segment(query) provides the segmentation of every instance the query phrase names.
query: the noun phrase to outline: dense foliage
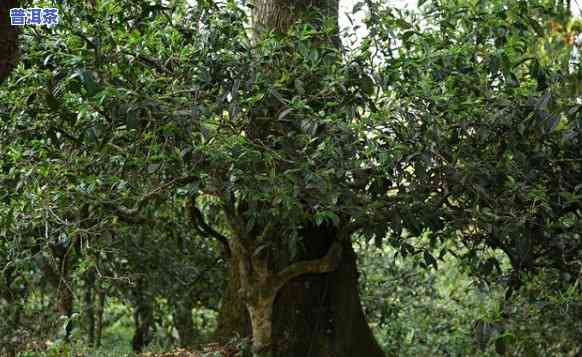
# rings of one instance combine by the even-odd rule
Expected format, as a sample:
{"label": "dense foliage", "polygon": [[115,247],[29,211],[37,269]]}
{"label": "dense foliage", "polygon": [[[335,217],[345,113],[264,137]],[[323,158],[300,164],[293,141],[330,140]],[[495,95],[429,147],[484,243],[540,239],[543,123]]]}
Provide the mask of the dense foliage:
{"label": "dense foliage", "polygon": [[[21,35],[21,62],[0,89],[0,316],[0,354],[45,349],[47,340],[55,353],[72,347],[84,351],[103,346],[106,354],[127,352],[106,350],[121,340],[126,349],[192,347],[214,340],[215,319],[224,298],[228,263],[237,264],[245,249],[276,274],[311,256],[304,232],[310,227],[334,227],[343,242],[354,242],[358,256],[361,300],[374,333],[387,355],[574,355],[581,353],[582,207],[582,102],[579,98],[582,67],[571,58],[581,26],[561,1],[420,1],[417,12],[404,12],[377,1],[357,2],[353,14],[367,8],[367,37],[355,48],[337,46],[337,19],[307,12],[285,32],[265,31],[259,37],[248,26],[252,7],[234,2],[134,2],[102,0],[93,2],[60,4],[61,24],[51,28],[26,27]],[[222,350],[249,350],[245,338],[235,339]],[[242,286],[240,300],[251,301]]]}

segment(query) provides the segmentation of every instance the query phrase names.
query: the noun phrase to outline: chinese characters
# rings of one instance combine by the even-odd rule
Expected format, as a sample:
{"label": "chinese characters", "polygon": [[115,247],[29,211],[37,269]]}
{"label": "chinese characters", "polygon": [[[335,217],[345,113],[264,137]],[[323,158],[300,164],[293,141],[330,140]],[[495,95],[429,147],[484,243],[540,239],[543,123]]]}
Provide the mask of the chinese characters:
{"label": "chinese characters", "polygon": [[43,25],[50,26],[58,23],[58,9],[54,8],[11,8],[10,11],[11,25],[15,26],[34,25]]}

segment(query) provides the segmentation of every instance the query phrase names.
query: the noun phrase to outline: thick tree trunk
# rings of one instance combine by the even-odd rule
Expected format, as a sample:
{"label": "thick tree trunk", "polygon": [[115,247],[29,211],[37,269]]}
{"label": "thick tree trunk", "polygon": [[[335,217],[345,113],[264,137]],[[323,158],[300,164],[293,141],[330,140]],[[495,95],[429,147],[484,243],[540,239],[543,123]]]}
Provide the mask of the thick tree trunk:
{"label": "thick tree trunk", "polygon": [[16,65],[18,60],[18,33],[19,31],[17,27],[11,26],[10,13],[10,9],[18,7],[20,1],[14,0],[2,0],[0,3],[0,84],[5,80]]}
{"label": "thick tree trunk", "polygon": [[[368,326],[359,300],[356,258],[350,242],[340,240],[337,230],[328,226],[308,225],[302,232],[304,252],[298,259],[308,261],[317,260],[328,253],[335,241],[343,245],[342,256],[337,269],[310,269],[312,273],[331,271],[323,274],[291,274],[295,277],[280,288],[272,289],[272,280],[285,276],[257,266],[251,258],[249,272],[241,271],[246,268],[241,262],[250,253],[232,251],[231,278],[223,300],[218,334],[223,337],[230,336],[248,336],[249,326],[248,308],[252,330],[255,356],[297,357],[352,357],[356,356],[377,357],[384,356]],[[254,40],[258,41],[263,31],[285,31],[299,19],[311,21],[316,29],[321,24],[320,19],[307,16],[309,11],[315,11],[324,16],[338,17],[338,0],[257,0],[254,4],[253,14]],[[339,36],[328,40],[339,46]],[[241,230],[237,222],[232,229],[239,234]],[[253,270],[258,279],[252,277],[245,279]],[[269,304],[264,303],[264,298],[273,297]]]}
{"label": "thick tree trunk", "polygon": [[320,15],[325,16],[338,17],[339,0],[256,0],[253,12],[253,26],[257,34],[265,30],[271,30],[284,32],[288,30],[291,25],[300,18],[304,18],[307,11],[318,11]]}
{"label": "thick tree trunk", "polygon": [[[360,301],[358,289],[358,280],[355,254],[349,242],[345,242],[341,262],[338,269],[332,273],[303,275],[290,281],[279,292],[273,306],[272,337],[275,357],[293,357],[297,356],[312,357],[328,356],[341,357],[363,356],[370,357],[383,357],[384,353],[378,345],[367,323]],[[250,337],[251,322],[240,295],[232,294],[224,295],[220,318],[220,336],[225,339],[235,336]],[[323,227],[309,227],[303,233],[305,248],[302,260],[314,259],[323,255],[328,249],[335,236],[334,230]],[[237,273],[231,273],[231,278],[226,291],[237,291],[241,288]]]}
{"label": "thick tree trunk", "polygon": [[253,357],[274,357],[273,334],[273,300],[269,298],[256,301],[255,303],[248,307],[253,334]]}
{"label": "thick tree trunk", "polygon": [[[328,356],[343,357],[356,356],[379,357],[385,355],[377,343],[367,323],[360,301],[358,289],[358,276],[356,264],[356,257],[350,243],[346,242],[344,246],[342,260],[338,270],[324,275],[303,276],[293,280],[281,291],[275,304],[275,330],[278,335],[274,338],[279,341],[277,356]],[[308,241],[316,238],[311,236]]]}

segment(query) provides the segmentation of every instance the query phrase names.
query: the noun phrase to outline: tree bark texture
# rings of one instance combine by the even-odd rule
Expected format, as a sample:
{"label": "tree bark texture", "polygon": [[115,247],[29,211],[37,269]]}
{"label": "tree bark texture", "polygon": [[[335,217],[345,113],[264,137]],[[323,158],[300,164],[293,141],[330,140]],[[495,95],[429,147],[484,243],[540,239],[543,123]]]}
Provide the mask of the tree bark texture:
{"label": "tree bark texture", "polygon": [[[281,291],[275,303],[275,322],[276,340],[284,342],[279,345],[279,356],[328,356],[343,357],[356,356],[379,357],[384,355],[369,327],[364,314],[359,295],[356,257],[350,242],[344,242],[343,256],[339,267],[336,271],[323,275],[303,276],[293,280]],[[326,248],[329,238],[325,234],[334,234],[322,228],[309,231],[304,241],[313,253]],[[284,340],[290,341],[287,345]]]}
{"label": "tree bark texture", "polygon": [[18,7],[20,1],[14,0],[2,0],[0,3],[0,85],[6,79],[12,70],[17,65],[19,55],[18,50],[18,37],[19,31],[18,27],[12,26],[10,18],[10,9]]}
{"label": "tree bark texture", "polygon": [[258,357],[274,357],[273,334],[273,303],[272,299],[268,298],[267,299],[258,301],[253,305],[248,307],[253,333],[253,356]]}
{"label": "tree bark texture", "polygon": [[287,31],[292,24],[305,16],[306,12],[310,10],[317,11],[323,16],[329,16],[337,18],[339,5],[339,0],[299,0],[295,1],[291,0],[256,0],[253,12],[253,26],[257,34],[265,30],[269,30],[283,32]]}
{"label": "tree bark texture", "polygon": [[[359,297],[358,286],[358,277],[355,254],[349,242],[345,242],[339,267],[336,271],[325,274],[313,274],[300,276],[287,283],[279,292],[273,306],[272,337],[275,357],[325,357],[329,356],[340,357],[364,356],[369,357],[383,357],[384,353],[378,345],[367,323]],[[236,272],[231,272],[231,278],[226,289],[227,293],[223,298],[219,328],[220,336],[224,341],[233,336],[250,337],[251,325],[249,315],[240,296],[234,293],[240,289],[240,281]],[[332,228],[311,226],[306,228],[303,233],[305,248],[301,259],[314,259],[323,256],[335,239],[336,233]],[[234,263],[231,269],[236,270]]]}
{"label": "tree bark texture", "polygon": [[251,335],[251,322],[245,306],[240,297],[240,276],[237,264],[231,260],[229,271],[228,282],[224,292],[218,318],[216,331],[214,333],[214,339],[222,343],[229,341],[233,337],[239,336],[242,337],[247,337]]}

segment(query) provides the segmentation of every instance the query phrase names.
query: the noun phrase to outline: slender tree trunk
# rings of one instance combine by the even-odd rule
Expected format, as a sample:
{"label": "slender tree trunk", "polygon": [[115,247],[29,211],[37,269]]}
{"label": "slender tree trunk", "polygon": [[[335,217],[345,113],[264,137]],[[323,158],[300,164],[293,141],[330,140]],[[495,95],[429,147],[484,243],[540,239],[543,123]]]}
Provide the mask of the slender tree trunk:
{"label": "slender tree trunk", "polygon": [[194,324],[192,316],[193,300],[188,296],[180,298],[182,299],[173,302],[173,318],[174,326],[178,332],[179,338],[180,347],[190,347],[194,345],[196,335],[194,329]]}
{"label": "slender tree trunk", "polygon": [[106,296],[107,290],[101,287],[97,289],[97,299],[96,316],[95,339],[95,345],[97,348],[101,347],[101,342],[103,325],[104,305],[105,307]]}
{"label": "slender tree trunk", "polygon": [[56,244],[51,247],[55,265],[48,261],[44,262],[42,268],[46,281],[55,289],[56,303],[58,312],[62,315],[67,317],[68,321],[65,327],[65,334],[64,338],[65,342],[69,342],[70,335],[73,328],[73,322],[70,320],[73,314],[74,298],[71,283],[71,266],[74,260],[70,255],[70,246],[66,245]]}
{"label": "slender tree trunk", "polygon": [[149,296],[145,293],[143,288],[144,284],[143,280],[139,280],[134,292],[136,301],[135,302],[134,314],[135,330],[132,340],[132,345],[133,351],[137,353],[142,352],[143,348],[147,346],[151,341],[151,336],[154,319],[154,309],[153,302]]}
{"label": "slender tree trunk", "polygon": [[94,268],[91,268],[86,274],[84,281],[85,281],[84,302],[84,310],[86,330],[88,341],[89,346],[93,347],[95,343],[95,283],[96,273]]}
{"label": "slender tree trunk", "polygon": [[65,327],[65,332],[64,341],[69,343],[70,338],[74,325],[71,319],[73,314],[74,296],[71,287],[69,286],[70,280],[63,279],[60,286],[57,289],[57,296],[59,309],[63,315],[67,317],[68,321]]}
{"label": "slender tree trunk", "polygon": [[[12,327],[15,331],[20,326],[21,318],[21,313],[23,309],[23,302],[26,298],[26,290],[22,291],[13,288],[12,284],[16,277],[14,268],[9,267],[4,270],[2,278],[4,279],[5,288],[0,291],[0,295],[6,302],[6,306],[2,308],[8,313],[3,318],[6,325]],[[0,337],[0,354],[4,353],[9,357],[15,357],[17,354],[18,343],[11,342],[14,336],[9,335]]]}
{"label": "slender tree trunk", "polygon": [[18,60],[18,35],[19,31],[17,27],[11,26],[10,13],[10,9],[18,7],[20,1],[14,0],[2,0],[0,3],[0,84],[5,80],[16,65]]}

